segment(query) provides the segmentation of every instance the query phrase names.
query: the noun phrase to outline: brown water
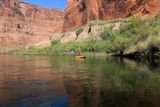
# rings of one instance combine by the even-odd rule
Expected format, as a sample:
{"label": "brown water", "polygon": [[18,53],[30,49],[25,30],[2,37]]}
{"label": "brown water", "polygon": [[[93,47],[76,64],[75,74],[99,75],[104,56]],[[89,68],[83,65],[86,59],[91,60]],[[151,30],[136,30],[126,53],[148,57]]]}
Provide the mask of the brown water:
{"label": "brown water", "polygon": [[84,61],[76,61],[73,56],[2,56],[1,54],[0,59],[0,107],[160,107],[160,71],[159,62],[151,61],[143,63],[120,59],[114,58],[88,58]]}

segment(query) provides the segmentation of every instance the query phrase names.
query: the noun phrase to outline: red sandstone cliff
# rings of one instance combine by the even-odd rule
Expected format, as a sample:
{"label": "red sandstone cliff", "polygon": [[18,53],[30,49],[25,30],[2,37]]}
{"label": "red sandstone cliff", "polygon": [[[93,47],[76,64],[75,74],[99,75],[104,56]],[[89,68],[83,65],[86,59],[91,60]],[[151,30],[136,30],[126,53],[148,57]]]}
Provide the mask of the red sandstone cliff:
{"label": "red sandstone cliff", "polygon": [[26,46],[31,44],[35,44],[42,41],[46,40],[47,37],[49,40],[49,36],[53,36],[56,33],[60,33],[62,30],[64,14],[65,13],[58,9],[50,9],[44,8],[37,6],[21,2],[18,1],[20,0],[0,0],[0,51],[2,47],[13,48],[17,48]]}
{"label": "red sandstone cliff", "polygon": [[66,10],[65,18],[64,22],[63,31],[67,31],[71,30],[75,27],[78,27],[87,23],[88,21],[93,20],[106,20],[113,19],[126,18],[130,16],[134,15],[146,18],[147,17],[155,16],[160,10],[160,4],[159,0],[68,0],[68,4]]}
{"label": "red sandstone cliff", "polygon": [[69,31],[73,29],[74,27],[78,27],[87,23],[88,21],[93,20],[106,20],[113,19],[126,18],[133,15],[138,16],[145,17],[143,18],[155,16],[160,10],[160,4],[159,0],[68,0],[68,4],[66,9],[65,18],[64,16],[64,12],[61,11],[57,9],[49,9],[21,2],[18,0],[0,0],[0,50],[4,48],[2,47],[13,48],[17,48],[27,46],[31,44],[36,44],[45,41],[47,37],[49,42],[50,35],[51,36],[55,34],[55,33],[59,33],[63,30],[64,31]]}

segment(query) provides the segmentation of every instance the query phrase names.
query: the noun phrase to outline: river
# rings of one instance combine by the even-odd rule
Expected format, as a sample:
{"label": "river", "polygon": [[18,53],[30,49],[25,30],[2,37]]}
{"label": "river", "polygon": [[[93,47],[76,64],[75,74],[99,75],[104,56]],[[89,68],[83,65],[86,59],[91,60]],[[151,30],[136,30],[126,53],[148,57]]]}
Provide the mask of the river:
{"label": "river", "polygon": [[156,61],[141,62],[137,62],[125,59],[116,58],[98,57],[89,57],[83,61],[76,61],[73,56],[64,56],[60,55],[54,56],[27,56],[5,55],[1,55],[0,58],[0,107],[160,107],[160,63]]}

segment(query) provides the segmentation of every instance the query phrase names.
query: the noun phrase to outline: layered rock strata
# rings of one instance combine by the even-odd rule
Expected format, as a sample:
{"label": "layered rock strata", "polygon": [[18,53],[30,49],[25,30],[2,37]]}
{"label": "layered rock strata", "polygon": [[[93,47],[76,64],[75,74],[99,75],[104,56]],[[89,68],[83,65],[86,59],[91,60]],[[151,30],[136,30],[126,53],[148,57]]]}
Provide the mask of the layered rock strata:
{"label": "layered rock strata", "polygon": [[34,5],[22,2],[21,2],[18,0],[0,0],[0,49],[2,52],[11,49],[23,47],[31,45],[49,45],[50,41],[49,43],[50,36],[52,36],[56,33],[60,33],[62,30],[64,14],[64,12],[58,9],[50,9],[44,8]]}
{"label": "layered rock strata", "polygon": [[66,10],[65,19],[63,29],[64,33],[65,31],[69,31],[76,27],[78,27],[85,24],[89,21],[94,20],[107,20],[116,19],[127,18],[131,16],[139,16],[143,18],[147,18],[155,16],[160,10],[160,4],[159,0],[68,0],[68,4]]}

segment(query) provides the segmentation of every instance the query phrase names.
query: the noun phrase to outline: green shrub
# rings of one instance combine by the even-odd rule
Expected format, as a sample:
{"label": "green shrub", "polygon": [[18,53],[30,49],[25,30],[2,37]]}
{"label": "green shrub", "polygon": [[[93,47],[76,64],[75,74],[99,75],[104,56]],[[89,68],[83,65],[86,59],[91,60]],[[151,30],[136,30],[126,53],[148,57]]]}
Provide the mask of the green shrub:
{"label": "green shrub", "polygon": [[140,25],[144,25],[145,23],[146,22],[139,17],[133,17],[129,20],[129,24],[128,24],[130,28],[134,28]]}
{"label": "green shrub", "polygon": [[115,37],[119,35],[117,30],[112,30],[112,28],[104,28],[101,34],[100,33],[100,37],[104,40],[108,40],[107,39],[111,40],[115,39]]}
{"label": "green shrub", "polygon": [[76,34],[77,36],[81,34],[82,33],[84,29],[81,27],[82,28],[78,28],[76,31]]}
{"label": "green shrub", "polygon": [[51,42],[52,45],[55,45],[60,43],[60,40],[56,39],[53,39]]}

